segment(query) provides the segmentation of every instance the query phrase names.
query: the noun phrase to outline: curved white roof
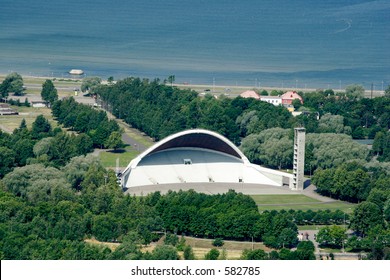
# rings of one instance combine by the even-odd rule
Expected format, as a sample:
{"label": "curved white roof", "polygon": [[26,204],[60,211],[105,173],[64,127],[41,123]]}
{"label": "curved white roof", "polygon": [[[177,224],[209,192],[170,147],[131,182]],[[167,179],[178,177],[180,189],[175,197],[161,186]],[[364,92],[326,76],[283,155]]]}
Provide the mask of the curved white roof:
{"label": "curved white roof", "polygon": [[[253,168],[246,156],[230,141],[220,134],[204,129],[194,129],[183,131],[169,136],[154,145],[132,160],[122,174],[121,183],[123,187],[130,188],[139,186],[165,184],[180,183],[230,182],[261,183],[269,185],[281,185],[261,172]],[[187,161],[191,163],[186,164]]]}
{"label": "curved white roof", "polygon": [[245,155],[229,140],[225,137],[215,132],[203,129],[192,129],[176,133],[169,136],[158,142],[152,146],[132,160],[123,173],[129,168],[135,168],[142,159],[148,155],[168,149],[173,148],[182,148],[186,147],[191,148],[198,148],[214,150],[220,152],[225,153],[238,158],[242,160],[243,163],[249,163],[249,161]]}

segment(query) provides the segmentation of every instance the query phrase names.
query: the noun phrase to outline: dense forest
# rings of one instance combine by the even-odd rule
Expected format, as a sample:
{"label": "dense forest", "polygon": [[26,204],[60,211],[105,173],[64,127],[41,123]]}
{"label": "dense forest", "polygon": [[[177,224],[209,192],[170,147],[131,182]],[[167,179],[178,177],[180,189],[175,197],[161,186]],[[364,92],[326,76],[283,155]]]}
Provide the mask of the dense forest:
{"label": "dense forest", "polygon": [[[107,118],[106,112],[76,103],[73,98],[51,101],[53,116],[68,132],[59,127],[53,128],[43,116],[38,116],[29,130],[24,120],[12,134],[0,132],[0,259],[195,259],[192,249],[185,241],[186,236],[211,238],[217,249],[223,240],[260,241],[274,251],[244,250],[241,259],[314,259],[314,245],[310,241],[298,242],[296,225],[328,225],[319,231],[317,239],[321,246],[333,248],[345,247],[350,251],[365,252],[368,259],[389,259],[390,229],[390,178],[388,117],[389,97],[367,99],[350,95],[335,95],[330,90],[303,94],[305,105],[294,103],[297,109],[306,113],[294,118],[285,108],[252,99],[205,96],[199,98],[196,92],[136,78],[128,78],[115,84],[94,87],[94,91],[102,99],[104,108],[158,140],[172,133],[185,129],[199,127],[213,130],[227,137],[239,146],[252,162],[275,168],[291,168],[293,128],[301,124],[307,128],[306,159],[305,169],[322,194],[359,204],[351,215],[338,211],[265,211],[260,214],[253,198],[233,191],[219,195],[200,194],[193,191],[170,192],[164,195],[158,192],[142,197],[124,196],[117,184],[117,179],[114,173],[103,168],[97,158],[87,155],[95,147],[110,147],[110,139],[120,134],[118,125]],[[225,259],[227,254],[213,248],[203,257],[207,259]],[[372,150],[354,142],[353,138],[375,138]],[[118,243],[115,251],[106,246],[87,243],[88,239]],[[164,243],[147,252],[142,248],[163,236]],[[354,231],[355,235],[347,237],[345,225]]]}
{"label": "dense forest", "polygon": [[100,148],[104,148],[111,134],[120,130],[118,124],[113,120],[108,120],[106,112],[96,110],[90,106],[77,103],[73,97],[56,101],[52,106],[52,113],[56,120],[66,128],[68,128],[78,133],[83,133],[90,137],[94,147]]}
{"label": "dense forest", "polygon": [[[200,194],[193,191],[181,192],[170,192],[164,196],[157,192],[144,197],[125,196],[117,186],[115,174],[104,169],[95,157],[89,156],[74,157],[67,165],[59,169],[41,164],[33,164],[17,168],[5,176],[1,182],[0,201],[1,216],[0,221],[0,253],[2,259],[158,259],[170,258],[177,259],[177,248],[171,247],[177,243],[158,247],[151,253],[145,253],[141,251],[142,246],[158,239],[163,233],[178,234],[191,236],[240,240],[250,240],[263,241],[269,246],[275,248],[291,248],[297,245],[297,228],[290,213],[273,211],[260,214],[255,203],[250,197],[230,191],[221,195],[210,195]],[[89,245],[83,241],[91,236],[101,241],[121,242],[121,244],[115,251],[94,245]]]}
{"label": "dense forest", "polygon": [[238,145],[241,136],[245,136],[248,132],[235,123],[237,119],[243,112],[250,111],[257,112],[256,126],[259,130],[275,127],[289,128],[293,116],[285,109],[251,99],[237,98],[233,99],[227,98],[217,99],[210,95],[200,99],[195,91],[180,89],[162,84],[157,79],[151,82],[137,78],[127,78],[114,85],[98,87],[95,91],[103,101],[106,107],[117,117],[123,119],[134,127],[139,129],[157,140],[161,139],[173,133],[192,128],[205,128],[222,134]]}

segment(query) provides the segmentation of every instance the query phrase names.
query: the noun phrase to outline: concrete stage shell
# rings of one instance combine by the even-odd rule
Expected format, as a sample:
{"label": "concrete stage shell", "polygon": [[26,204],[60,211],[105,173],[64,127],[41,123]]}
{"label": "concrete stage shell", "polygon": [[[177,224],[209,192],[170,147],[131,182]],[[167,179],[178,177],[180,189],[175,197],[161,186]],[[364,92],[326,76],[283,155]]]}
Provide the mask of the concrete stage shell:
{"label": "concrete stage shell", "polygon": [[178,186],[183,188],[184,185],[192,186],[201,185],[203,187],[213,188],[213,185],[218,186],[222,183],[239,185],[250,184],[281,187],[289,180],[290,174],[284,173],[256,165],[250,163],[246,156],[229,140],[220,134],[204,129],[194,129],[183,131],[169,136],[155,144],[132,160],[127,167],[122,173],[121,178],[121,183],[122,187],[130,192],[138,190],[138,194],[143,188],[147,194],[150,190],[158,191],[160,185],[162,190],[164,186]]}

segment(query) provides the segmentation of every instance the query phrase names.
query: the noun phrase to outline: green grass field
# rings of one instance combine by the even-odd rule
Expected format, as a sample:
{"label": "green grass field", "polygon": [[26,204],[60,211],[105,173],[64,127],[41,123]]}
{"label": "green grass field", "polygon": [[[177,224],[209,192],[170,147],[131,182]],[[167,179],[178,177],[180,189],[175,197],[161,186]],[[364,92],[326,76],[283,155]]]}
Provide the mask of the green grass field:
{"label": "green grass field", "polygon": [[322,202],[313,198],[300,194],[293,194],[291,195],[250,195],[255,201],[258,206],[260,212],[268,210],[289,210],[289,209],[306,211],[307,210],[311,210],[315,211],[320,210],[336,210],[338,209],[347,213],[351,213],[356,205],[340,201],[328,202]]}
{"label": "green grass field", "polygon": [[19,115],[8,115],[0,116],[0,124],[4,130],[8,132],[12,132],[16,128],[20,126],[22,120],[25,119],[26,121],[27,127],[31,129],[33,123],[38,115],[42,115],[49,121],[53,128],[58,126],[57,122],[53,118],[51,114],[51,110],[48,108],[42,108],[22,107],[12,106],[10,107],[19,112]]}
{"label": "green grass field", "polygon": [[122,152],[104,151],[100,152],[99,157],[101,162],[104,167],[109,168],[115,168],[116,166],[116,161],[118,157],[119,159],[119,167],[122,168],[126,168],[130,161],[136,157],[139,153],[139,152],[135,150],[130,147],[125,148],[127,149],[120,151]]}

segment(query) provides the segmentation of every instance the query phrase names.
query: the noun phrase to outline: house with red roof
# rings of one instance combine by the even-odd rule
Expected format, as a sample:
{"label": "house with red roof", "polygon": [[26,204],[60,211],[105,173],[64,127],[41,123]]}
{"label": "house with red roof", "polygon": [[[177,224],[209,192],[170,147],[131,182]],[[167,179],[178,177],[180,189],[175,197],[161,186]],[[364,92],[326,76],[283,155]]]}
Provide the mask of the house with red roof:
{"label": "house with red roof", "polygon": [[287,92],[281,96],[282,100],[282,104],[285,105],[291,105],[294,99],[299,99],[302,105],[303,103],[303,99],[297,92],[293,91],[289,91]]}

